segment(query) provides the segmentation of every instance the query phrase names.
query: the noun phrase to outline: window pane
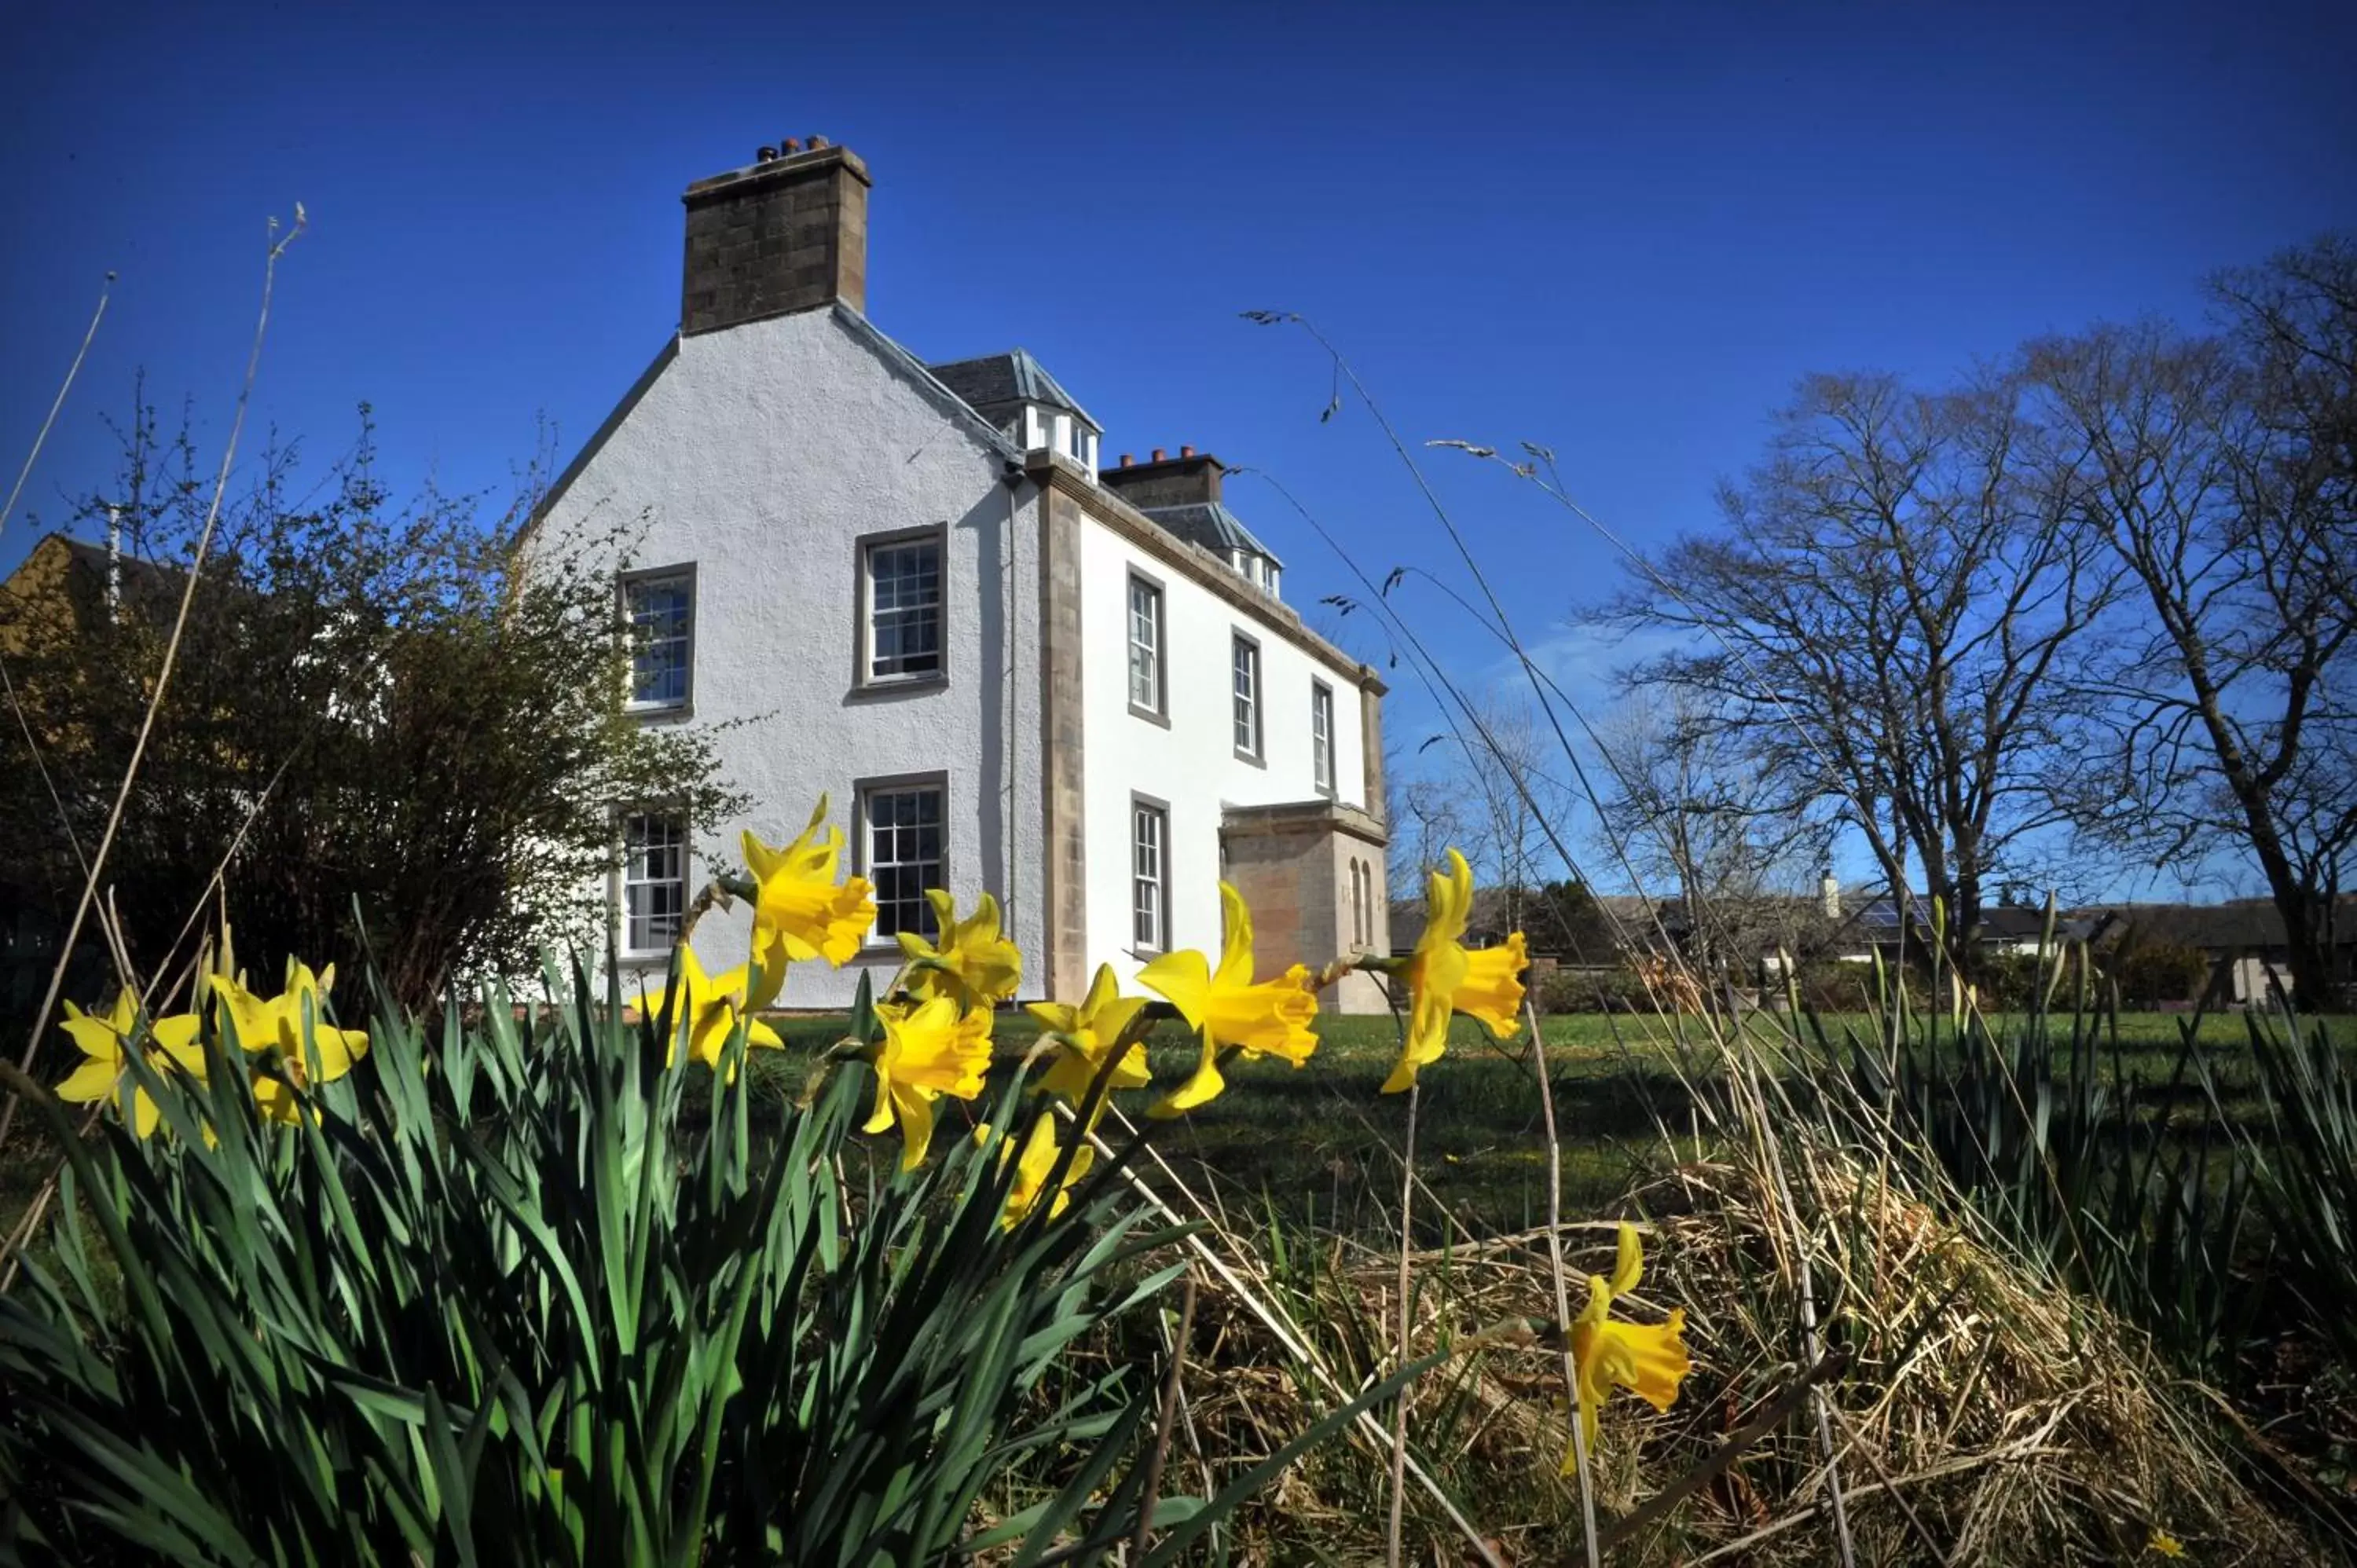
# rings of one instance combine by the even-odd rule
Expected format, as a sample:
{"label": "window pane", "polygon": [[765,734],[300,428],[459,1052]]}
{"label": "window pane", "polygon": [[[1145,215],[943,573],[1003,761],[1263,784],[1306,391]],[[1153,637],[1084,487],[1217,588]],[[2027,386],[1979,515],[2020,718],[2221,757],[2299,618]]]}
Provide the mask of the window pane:
{"label": "window pane", "polygon": [[1134,941],[1142,950],[1164,950],[1167,947],[1167,817],[1161,809],[1142,804],[1134,805],[1133,875]]}
{"label": "window pane", "polygon": [[1313,684],[1312,708],[1313,773],[1315,785],[1321,789],[1331,789],[1333,783],[1332,733],[1332,693],[1324,686]]}
{"label": "window pane", "polygon": [[1233,644],[1233,715],[1235,749],[1254,757],[1260,756],[1260,731],[1258,711],[1259,655],[1256,646],[1240,638]]}
{"label": "window pane", "polygon": [[1157,713],[1161,712],[1159,667],[1161,593],[1147,584],[1133,579],[1129,585],[1130,649],[1130,701],[1134,705]]}
{"label": "window pane", "polygon": [[639,953],[664,950],[676,942],[686,902],[687,847],[684,823],[677,817],[651,814],[631,815],[626,822],[623,890],[625,926],[623,940],[624,950]]}
{"label": "window pane", "polygon": [[872,790],[865,796],[864,814],[867,837],[866,871],[878,913],[875,931],[879,940],[906,929],[931,939],[939,934],[933,910],[924,896],[928,889],[943,886],[943,790],[937,785]]}
{"label": "window pane", "polygon": [[906,677],[936,673],[942,669],[942,592],[940,543],[928,540],[899,544],[869,546],[866,558],[869,612],[869,675],[873,678]]}
{"label": "window pane", "polygon": [[647,706],[677,706],[687,702],[692,603],[691,579],[682,576],[636,580],[625,585],[626,606],[633,648],[632,704]]}

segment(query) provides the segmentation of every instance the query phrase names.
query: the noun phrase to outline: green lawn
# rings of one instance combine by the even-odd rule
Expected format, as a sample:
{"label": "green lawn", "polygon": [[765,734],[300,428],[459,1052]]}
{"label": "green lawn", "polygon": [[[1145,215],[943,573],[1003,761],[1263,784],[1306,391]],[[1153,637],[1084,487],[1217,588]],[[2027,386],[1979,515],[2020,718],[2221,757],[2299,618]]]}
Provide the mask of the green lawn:
{"label": "green lawn", "polygon": [[[1232,1064],[1225,1094],[1186,1118],[1157,1128],[1154,1145],[1187,1182],[1238,1216],[1277,1216],[1351,1234],[1395,1234],[1407,1100],[1378,1092],[1398,1047],[1389,1017],[1321,1017],[1321,1049],[1298,1069],[1275,1058]],[[1673,1157],[1662,1129],[1677,1134],[1677,1159],[1697,1152],[1688,1075],[1708,1074],[1715,1058],[1696,1020],[1570,1014],[1544,1021],[1556,1115],[1563,1141],[1566,1217],[1598,1216],[1626,1190],[1637,1168]],[[1416,1165],[1431,1196],[1418,1195],[1417,1230],[1437,1244],[1446,1230],[1434,1198],[1476,1234],[1518,1231],[1544,1222],[1546,1171],[1544,1123],[1533,1070],[1519,1047],[1502,1047],[1473,1022],[1456,1020],[1448,1058],[1423,1072]],[[2190,1074],[2164,1093],[2179,1061],[2179,1018],[2153,1014],[2121,1015],[2115,1055],[2107,1025],[2097,1070],[2139,1080],[2138,1099],[2191,1134],[2211,1114],[2206,1092]],[[2203,1020],[2198,1047],[2234,1116],[2253,1114],[2244,1019],[2222,1015]],[[843,1035],[841,1016],[778,1018],[789,1050],[759,1061],[765,1082],[782,1097],[800,1084],[803,1061]],[[1157,1084],[1175,1083],[1193,1069],[1197,1049],[1181,1025],[1163,1024],[1147,1042]],[[1746,1036],[1770,1060],[1791,1050],[1782,1018],[1746,1019]],[[1031,1022],[1017,1013],[1001,1017],[1003,1045],[1017,1048],[1031,1036]],[[1839,1045],[1846,1028],[1870,1035],[1867,1019],[1824,1019],[1826,1036]],[[944,1111],[943,1133],[969,1125],[974,1112],[955,1105]],[[1123,1101],[1135,1116],[1152,1097],[1139,1090]],[[2357,1042],[2357,1020],[2335,1020],[2344,1036]],[[2001,1038],[2017,1021],[1998,1019]]]}

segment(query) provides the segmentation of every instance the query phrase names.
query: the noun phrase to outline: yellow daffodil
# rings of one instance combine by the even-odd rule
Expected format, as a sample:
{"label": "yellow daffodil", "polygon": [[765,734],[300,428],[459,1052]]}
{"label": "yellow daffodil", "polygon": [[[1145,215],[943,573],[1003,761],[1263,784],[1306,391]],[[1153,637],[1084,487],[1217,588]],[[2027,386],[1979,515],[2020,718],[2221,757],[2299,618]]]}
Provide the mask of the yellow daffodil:
{"label": "yellow daffodil", "polygon": [[770,1005],[782,987],[789,963],[821,960],[838,967],[856,954],[877,916],[868,883],[858,875],[836,882],[844,843],[840,828],[822,829],[829,806],[823,794],[803,832],[782,849],[772,849],[748,831],[742,834],[742,849],[757,891],[750,957],[759,977],[747,1004],[754,1010]]}
{"label": "yellow daffodil", "polygon": [[1426,923],[1405,969],[1411,1000],[1407,1033],[1401,1055],[1381,1090],[1385,1093],[1402,1092],[1414,1085],[1419,1069],[1443,1055],[1452,1013],[1462,1012],[1484,1023],[1500,1040],[1516,1033],[1524,992],[1520,976],[1527,963],[1524,934],[1512,931],[1503,946],[1469,950],[1460,942],[1471,912],[1473,887],[1470,869],[1461,854],[1450,848],[1446,870],[1429,875]]}
{"label": "yellow daffodil", "polygon": [[740,965],[716,975],[707,975],[691,945],[682,944],[677,950],[678,980],[641,999],[645,1017],[658,1018],[675,991],[680,1001],[672,1019],[668,1060],[676,1060],[682,1033],[686,1034],[690,1054],[717,1072],[725,1049],[739,1018],[746,1022],[748,1048],[782,1049],[782,1040],[769,1025],[752,1016],[748,1009],[748,970]]}
{"label": "yellow daffodil", "polygon": [[1221,963],[1213,972],[1201,953],[1189,950],[1168,953],[1149,962],[1139,974],[1140,983],[1167,997],[1202,1038],[1199,1067],[1188,1081],[1154,1107],[1150,1113],[1160,1118],[1177,1115],[1214,1099],[1225,1086],[1217,1066],[1218,1051],[1226,1045],[1241,1047],[1248,1057],[1276,1054],[1300,1067],[1317,1048],[1318,1037],[1310,1026],[1318,1007],[1307,966],[1297,964],[1276,980],[1254,983],[1253,931],[1248,906],[1233,887],[1222,881],[1223,940]]}
{"label": "yellow daffodil", "polygon": [[936,916],[938,940],[931,943],[917,932],[898,932],[898,941],[909,963],[902,985],[919,999],[947,995],[966,1007],[988,1007],[1013,995],[1020,983],[1021,959],[1017,947],[1002,937],[1001,911],[995,896],[983,892],[973,914],[963,920],[955,919],[952,896],[941,889],[927,889],[925,896]]}
{"label": "yellow daffodil", "polygon": [[[72,1103],[118,1100],[122,1085],[131,1073],[127,1064],[130,1039],[136,1026],[136,998],[125,988],[106,1015],[86,1013],[70,1000],[64,1004],[67,1016],[60,1025],[86,1058],[56,1090],[59,1098]],[[155,1019],[149,1028],[150,1047],[144,1057],[147,1065],[160,1074],[179,1070],[201,1080],[207,1072],[203,1053],[198,1042],[199,1020],[194,1014]],[[132,1120],[136,1137],[151,1136],[160,1118],[160,1109],[145,1088],[134,1089]]]}
{"label": "yellow daffodil", "polygon": [[[1110,1051],[1146,1003],[1146,997],[1121,997],[1112,966],[1101,964],[1081,1005],[1037,1002],[1027,1008],[1056,1043],[1054,1058],[1034,1087],[1039,1090],[1059,1094],[1076,1106],[1082,1104]],[[1133,1042],[1109,1079],[1109,1090],[1142,1087],[1151,1080],[1144,1044]]]}
{"label": "yellow daffodil", "polygon": [[[1569,1329],[1577,1384],[1577,1411],[1587,1447],[1592,1451],[1598,1436],[1598,1411],[1617,1383],[1646,1399],[1659,1412],[1673,1405],[1690,1364],[1683,1340],[1684,1309],[1673,1310],[1663,1325],[1635,1325],[1610,1319],[1608,1313],[1612,1300],[1635,1289],[1642,1275],[1642,1249],[1636,1229],[1624,1221],[1619,1228],[1616,1269],[1610,1280],[1589,1275],[1589,1303]],[[1574,1473],[1577,1449],[1566,1452],[1562,1473]]]}
{"label": "yellow daffodil", "polygon": [[991,1013],[983,1009],[965,1010],[944,995],[912,1004],[878,1004],[875,1010],[886,1034],[872,1058],[878,1082],[875,1109],[864,1130],[874,1134],[899,1125],[904,1138],[903,1170],[920,1165],[929,1145],[933,1123],[932,1101],[942,1093],[970,1101],[981,1093],[989,1064]]}
{"label": "yellow daffodil", "polygon": [[302,1113],[295,1090],[307,1090],[342,1077],[370,1047],[366,1031],[337,1028],[327,1022],[320,997],[332,986],[334,965],[316,976],[307,964],[289,960],[285,987],[278,996],[265,1000],[250,992],[241,979],[215,973],[210,983],[227,1011],[238,1046],[250,1055],[274,1054],[283,1079],[258,1076],[253,1089],[257,1106],[273,1120],[292,1122]]}
{"label": "yellow daffodil", "polygon": [[[1014,1182],[1001,1217],[1001,1227],[1011,1230],[1035,1208],[1060,1155],[1056,1137],[1055,1118],[1052,1114],[1040,1117],[1034,1124],[1017,1162]],[[1057,1189],[1049,1212],[1051,1219],[1067,1208],[1070,1190],[1083,1178],[1093,1164],[1094,1149],[1083,1144],[1074,1151],[1070,1165]],[[977,1145],[986,1145],[992,1130],[987,1122],[977,1125],[974,1135]],[[999,1162],[1002,1171],[1014,1153],[1011,1142],[1000,1145]]]}

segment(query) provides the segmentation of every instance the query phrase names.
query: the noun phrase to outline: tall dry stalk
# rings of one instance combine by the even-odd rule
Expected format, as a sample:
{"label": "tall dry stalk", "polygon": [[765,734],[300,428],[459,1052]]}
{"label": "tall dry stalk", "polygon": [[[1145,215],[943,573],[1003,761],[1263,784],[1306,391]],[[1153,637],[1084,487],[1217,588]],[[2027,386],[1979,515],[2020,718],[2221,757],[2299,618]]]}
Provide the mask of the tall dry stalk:
{"label": "tall dry stalk", "polygon": [[[277,219],[270,220],[260,306],[244,372],[212,492],[156,681],[102,837],[91,856],[84,886],[60,946],[60,951],[16,1067],[28,1075],[41,1038],[58,1002],[73,951],[91,910],[158,714],[167,695],[210,544],[219,517],[258,371],[269,318],[276,264],[305,226],[305,215],[298,202],[293,225],[281,236]],[[0,1111],[0,1148],[5,1148],[19,1101],[13,1092]]]}
{"label": "tall dry stalk", "polygon": [[[1403,1200],[1399,1217],[1400,1245],[1396,1294],[1397,1325],[1395,1365],[1405,1366],[1410,1359],[1412,1326],[1412,1211],[1415,1186],[1415,1168],[1420,1085],[1410,1083],[1403,1155]],[[1410,1391],[1403,1388],[1394,1411],[1389,1477],[1389,1516],[1386,1543],[1387,1568],[1401,1568],[1404,1523],[1405,1479]]]}

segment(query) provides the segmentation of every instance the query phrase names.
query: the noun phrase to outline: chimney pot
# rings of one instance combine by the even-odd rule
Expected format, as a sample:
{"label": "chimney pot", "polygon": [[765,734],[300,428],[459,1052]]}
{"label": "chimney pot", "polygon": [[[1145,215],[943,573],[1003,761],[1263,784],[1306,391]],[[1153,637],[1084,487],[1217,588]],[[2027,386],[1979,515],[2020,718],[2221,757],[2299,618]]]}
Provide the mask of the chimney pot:
{"label": "chimney pot", "polygon": [[823,135],[813,134],[808,139],[808,145],[812,150],[818,150],[830,145]]}
{"label": "chimney pot", "polygon": [[1119,455],[1118,467],[1125,468],[1132,466],[1132,455],[1125,453]]}
{"label": "chimney pot", "polygon": [[1151,450],[1151,462],[1160,463],[1166,460],[1166,449],[1157,447]]}
{"label": "chimney pot", "polygon": [[1195,449],[1189,445],[1182,445],[1179,450],[1179,456],[1183,458],[1193,457]]}
{"label": "chimney pot", "polygon": [[779,149],[774,145],[763,145],[758,149],[757,162],[766,164],[776,160],[779,156]]}
{"label": "chimney pot", "polygon": [[784,139],[781,145],[784,153],[790,155],[800,152],[802,144],[798,138],[789,137]]}

